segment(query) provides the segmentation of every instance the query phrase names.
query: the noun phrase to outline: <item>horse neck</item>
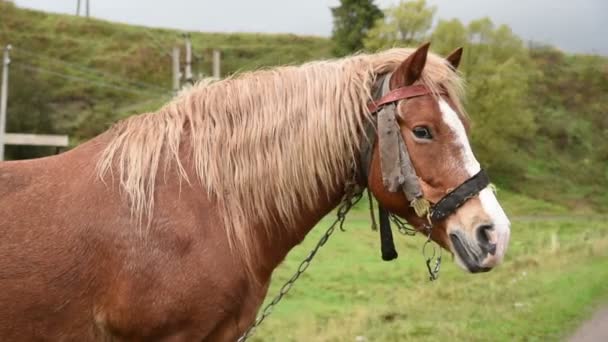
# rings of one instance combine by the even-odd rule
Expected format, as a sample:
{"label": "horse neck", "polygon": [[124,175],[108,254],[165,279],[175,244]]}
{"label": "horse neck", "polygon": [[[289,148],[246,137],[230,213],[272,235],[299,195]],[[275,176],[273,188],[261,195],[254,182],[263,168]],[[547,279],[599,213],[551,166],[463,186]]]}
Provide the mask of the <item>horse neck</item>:
{"label": "horse neck", "polygon": [[[252,237],[251,242],[254,246],[254,252],[255,258],[250,258],[253,275],[257,279],[259,284],[267,283],[274,269],[283,261],[290,250],[303,241],[305,237],[320,220],[338,206],[344,194],[344,183],[339,183],[330,190],[320,190],[317,197],[314,201],[315,205],[312,209],[302,204],[294,220],[295,225],[278,220],[272,227],[266,227],[259,224],[251,228]],[[190,157],[190,149],[186,143],[181,148],[180,153],[189,177],[196,178],[194,161]],[[198,194],[206,193],[203,189],[199,189]],[[325,188],[319,184],[320,189]]]}
{"label": "horse neck", "polygon": [[297,224],[293,227],[285,227],[285,223],[277,223],[271,230],[278,233],[270,235],[262,233],[265,229],[255,229],[256,232],[261,232],[255,238],[258,248],[258,256],[254,269],[255,277],[264,283],[270,276],[272,272],[284,259],[290,250],[302,242],[305,237],[320,220],[334,209],[339,204],[344,192],[342,186],[338,186],[334,191],[321,193],[314,203],[318,203],[314,208],[310,209],[303,208],[296,219]]}

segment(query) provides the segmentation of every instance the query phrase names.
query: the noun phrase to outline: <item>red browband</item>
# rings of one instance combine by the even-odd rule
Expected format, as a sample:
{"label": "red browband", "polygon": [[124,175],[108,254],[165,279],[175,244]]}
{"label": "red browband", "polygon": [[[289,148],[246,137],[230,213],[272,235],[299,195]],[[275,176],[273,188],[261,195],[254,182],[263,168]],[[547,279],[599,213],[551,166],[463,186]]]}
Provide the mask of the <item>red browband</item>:
{"label": "red browband", "polygon": [[417,85],[407,86],[398,88],[391,91],[385,95],[381,98],[374,102],[369,102],[368,107],[370,113],[374,113],[382,107],[383,105],[395,102],[404,99],[406,99],[429,94],[433,92],[421,83]]}

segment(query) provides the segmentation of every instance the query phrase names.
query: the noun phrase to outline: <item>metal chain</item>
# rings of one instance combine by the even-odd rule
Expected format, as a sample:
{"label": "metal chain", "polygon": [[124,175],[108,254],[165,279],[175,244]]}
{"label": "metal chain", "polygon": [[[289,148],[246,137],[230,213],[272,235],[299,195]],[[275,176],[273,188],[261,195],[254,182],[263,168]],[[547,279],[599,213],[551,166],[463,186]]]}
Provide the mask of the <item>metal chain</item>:
{"label": "metal chain", "polygon": [[[338,208],[336,218],[323,235],[305,259],[301,262],[296,271],[291,277],[280,289],[278,294],[274,297],[272,301],[265,306],[254,322],[239,338],[236,342],[244,342],[255,333],[255,329],[272,313],[274,308],[291,289],[293,285],[307,269],[320,248],[327,242],[329,238],[334,232],[337,224],[340,230],[344,231],[343,225],[347,214],[350,210],[361,198],[364,190],[354,180],[346,182],[345,189],[345,193]],[[426,264],[429,275],[431,281],[438,279],[442,258],[442,251],[439,246],[440,254],[436,257],[436,248],[432,245],[432,252],[429,257],[427,250],[428,245],[432,244],[431,235],[433,226],[429,216],[429,223],[426,227],[428,234],[427,239],[423,246],[422,253],[426,260]],[[401,234],[410,236],[416,234],[416,230],[392,213],[389,216],[392,222],[397,226],[398,230]],[[433,268],[431,265],[434,258],[435,262]]]}
{"label": "metal chain", "polygon": [[[439,255],[436,257],[437,254],[435,245],[433,243],[431,236],[433,227],[433,223],[431,219],[431,215],[430,212],[427,216],[428,224],[425,225],[425,228],[428,233],[427,238],[423,246],[422,251],[423,256],[425,259],[427,269],[429,276],[429,280],[433,281],[438,279],[442,260],[442,254],[443,250],[441,246],[438,246],[439,250]],[[427,252],[427,248],[430,244],[432,247],[432,254],[429,256]],[[434,266],[432,266],[433,259],[435,260]]]}
{"label": "metal chain", "polygon": [[[433,226],[429,215],[428,220],[428,224],[425,225],[425,228],[428,233],[427,238],[422,248],[422,252],[426,265],[429,276],[429,280],[433,281],[438,279],[442,260],[442,248],[438,246],[439,250],[438,256],[436,257],[437,253],[436,248],[431,239],[431,235]],[[402,220],[394,214],[390,213],[389,216],[392,222],[396,225],[399,232],[403,235],[413,236],[418,232],[413,227]],[[432,245],[432,253],[428,254],[428,246]],[[434,265],[431,264],[435,258]]]}
{"label": "metal chain", "polygon": [[414,227],[405,222],[399,218],[399,217],[392,213],[389,213],[389,217],[392,222],[397,226],[398,232],[404,235],[410,236],[414,236],[417,232]]}
{"label": "metal chain", "polygon": [[243,334],[236,342],[244,342],[255,333],[255,329],[271,314],[273,309],[290,290],[299,277],[306,271],[317,252],[327,241],[334,232],[337,225],[343,232],[343,226],[346,216],[349,211],[362,197],[363,190],[355,181],[348,181],[345,187],[345,194],[337,211],[337,217],[320,239],[317,244],[303,261],[301,262],[296,271],[292,276],[281,288],[278,293],[271,302],[267,304],[258,316],[255,321]]}

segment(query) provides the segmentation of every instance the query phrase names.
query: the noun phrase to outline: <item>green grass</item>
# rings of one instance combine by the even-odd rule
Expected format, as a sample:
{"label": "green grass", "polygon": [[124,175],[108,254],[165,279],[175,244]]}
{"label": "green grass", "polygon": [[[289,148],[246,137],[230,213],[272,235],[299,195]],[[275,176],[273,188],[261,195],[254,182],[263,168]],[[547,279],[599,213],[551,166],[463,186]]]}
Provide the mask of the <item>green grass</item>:
{"label": "green grass", "polygon": [[[588,315],[601,299],[608,298],[608,232],[608,226],[602,218],[589,219],[567,218],[531,221],[514,217],[511,242],[505,263],[492,272],[473,275],[463,272],[446,253],[439,281],[429,283],[420,249],[424,241],[423,237],[395,236],[400,257],[392,262],[380,261],[378,233],[371,231],[364,211],[359,210],[350,215],[346,232],[337,232],[320,252],[309,269],[256,333],[254,341],[354,341],[357,336],[363,336],[369,341],[400,341],[405,340],[428,341],[462,340],[471,341],[547,341],[565,337]],[[289,256],[275,273],[268,296],[274,296],[316,242],[333,217],[327,217]],[[549,208],[545,215],[559,215],[566,213],[561,208],[513,194],[505,194],[502,199],[509,213],[516,212],[520,215],[540,214],[539,208]],[[522,207],[526,203],[534,204],[527,211]]]}

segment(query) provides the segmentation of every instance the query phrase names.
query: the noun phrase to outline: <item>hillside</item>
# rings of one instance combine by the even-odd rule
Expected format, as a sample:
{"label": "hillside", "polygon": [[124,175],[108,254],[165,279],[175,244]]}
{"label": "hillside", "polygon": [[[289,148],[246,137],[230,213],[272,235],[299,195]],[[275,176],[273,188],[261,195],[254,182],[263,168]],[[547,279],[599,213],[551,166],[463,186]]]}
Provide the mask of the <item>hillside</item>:
{"label": "hillside", "polygon": [[[171,95],[171,66],[170,53],[173,45],[183,46],[182,31],[153,29],[65,15],[52,14],[19,8],[5,1],[0,0],[0,45],[12,44],[11,86],[9,111],[26,115],[9,115],[9,127],[23,131],[40,131],[68,133],[76,142],[90,137],[104,130],[115,120],[126,115],[152,109],[167,101]],[[191,33],[195,58],[193,69],[195,73],[211,74],[212,49],[220,49],[222,54],[221,65],[223,75],[279,64],[298,63],[330,56],[331,44],[327,39],[292,35],[197,33]],[[14,154],[22,157],[32,156],[22,150]]]}
{"label": "hillside", "polygon": [[[474,122],[473,145],[498,186],[534,197],[566,205],[579,211],[606,211],[608,200],[608,98],[608,59],[596,56],[567,55],[550,47],[524,48],[525,59],[511,59],[509,47],[504,47],[501,53],[506,61],[501,68],[484,62],[482,57],[494,54],[491,46],[473,46],[474,53],[465,53],[465,72],[470,88],[467,107]],[[169,52],[174,45],[183,43],[182,32],[134,26],[72,16],[52,14],[18,8],[10,3],[0,0],[0,45],[13,44],[13,62],[11,66],[8,127],[10,131],[70,134],[74,145],[107,129],[111,123],[125,116],[156,109],[171,97],[171,69]],[[193,68],[195,73],[210,74],[211,49],[220,49],[222,53],[222,74],[227,75],[240,71],[281,64],[296,64],[315,59],[331,57],[332,42],[327,39],[292,35],[192,33],[194,52],[198,58]],[[52,152],[44,149],[10,147],[7,152],[11,158],[28,158]],[[512,98],[519,98],[520,106],[509,111]],[[509,126],[509,136],[501,140],[495,138]],[[526,119],[518,129],[520,117]],[[441,42],[441,37],[434,37],[433,41]]]}

